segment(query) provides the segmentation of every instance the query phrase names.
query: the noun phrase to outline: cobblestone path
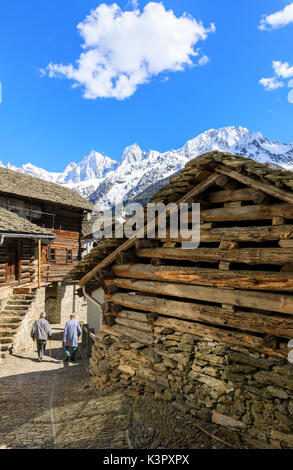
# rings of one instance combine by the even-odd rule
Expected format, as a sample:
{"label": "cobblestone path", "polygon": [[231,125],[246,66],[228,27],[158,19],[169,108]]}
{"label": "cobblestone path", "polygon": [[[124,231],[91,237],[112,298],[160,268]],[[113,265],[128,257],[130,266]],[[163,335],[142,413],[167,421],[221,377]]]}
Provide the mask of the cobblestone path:
{"label": "cobblestone path", "polygon": [[[172,410],[166,413],[163,405],[154,404],[153,408],[141,398],[135,399],[124,391],[100,392],[89,387],[90,380],[87,371],[87,361],[80,359],[75,363],[63,363],[63,355],[61,345],[62,330],[57,326],[53,326],[52,359],[47,352],[41,364],[36,360],[37,354],[34,352],[21,355],[10,356],[0,364],[0,448],[14,449],[29,448],[90,448],[94,449],[147,448],[222,448],[223,446],[195,429],[191,420],[182,413]],[[174,420],[177,424],[174,428]]]}

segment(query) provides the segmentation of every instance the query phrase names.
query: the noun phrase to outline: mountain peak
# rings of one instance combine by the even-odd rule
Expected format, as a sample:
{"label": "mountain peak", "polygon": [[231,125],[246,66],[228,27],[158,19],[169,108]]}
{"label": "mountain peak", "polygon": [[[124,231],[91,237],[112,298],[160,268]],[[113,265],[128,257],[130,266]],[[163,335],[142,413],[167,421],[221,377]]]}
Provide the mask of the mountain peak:
{"label": "mountain peak", "polygon": [[62,173],[48,172],[29,163],[18,168],[10,164],[6,165],[8,168],[60,184],[75,190],[95,203],[98,203],[100,211],[110,207],[114,204],[131,199],[139,194],[158,189],[169,177],[182,169],[188,161],[210,151],[217,150],[250,157],[260,162],[293,170],[293,144],[284,144],[267,139],[262,133],[251,131],[244,127],[238,126],[229,126],[216,129],[210,129],[189,140],[181,149],[168,151],[163,153],[153,150],[143,152],[137,143],[126,147],[119,162],[93,150],[78,163],[71,162]]}
{"label": "mountain peak", "polygon": [[123,153],[120,161],[120,165],[124,162],[130,163],[139,161],[144,157],[144,153],[136,143],[126,147]]}

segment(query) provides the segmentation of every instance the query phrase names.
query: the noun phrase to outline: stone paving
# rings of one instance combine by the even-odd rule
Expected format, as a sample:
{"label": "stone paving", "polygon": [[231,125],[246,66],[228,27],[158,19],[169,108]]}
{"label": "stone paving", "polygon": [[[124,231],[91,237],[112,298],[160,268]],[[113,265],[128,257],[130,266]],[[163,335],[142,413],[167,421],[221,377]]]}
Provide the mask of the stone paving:
{"label": "stone paving", "polygon": [[43,361],[39,363],[35,352],[10,356],[0,363],[0,449],[59,448],[104,449],[141,448],[223,448],[224,446],[195,429],[192,424],[192,420],[178,410],[165,409],[157,403],[150,405],[146,397],[135,397],[131,390],[126,395],[125,390],[98,390],[90,387],[90,380],[87,370],[87,361],[79,355],[76,363],[63,363],[63,355],[61,347],[61,339],[62,331],[59,326],[53,325],[52,358],[47,351]]}

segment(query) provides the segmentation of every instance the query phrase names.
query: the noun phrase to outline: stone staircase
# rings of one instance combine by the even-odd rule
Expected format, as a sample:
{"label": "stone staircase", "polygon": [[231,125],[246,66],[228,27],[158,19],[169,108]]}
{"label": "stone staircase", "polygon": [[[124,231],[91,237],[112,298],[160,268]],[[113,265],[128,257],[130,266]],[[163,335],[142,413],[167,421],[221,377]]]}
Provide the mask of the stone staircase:
{"label": "stone staircase", "polygon": [[35,298],[35,292],[30,289],[20,289],[22,290],[15,289],[13,295],[9,299],[4,308],[0,313],[0,333],[1,353],[1,357],[4,358],[8,355],[13,345],[14,338],[20,327],[23,320],[31,306]]}

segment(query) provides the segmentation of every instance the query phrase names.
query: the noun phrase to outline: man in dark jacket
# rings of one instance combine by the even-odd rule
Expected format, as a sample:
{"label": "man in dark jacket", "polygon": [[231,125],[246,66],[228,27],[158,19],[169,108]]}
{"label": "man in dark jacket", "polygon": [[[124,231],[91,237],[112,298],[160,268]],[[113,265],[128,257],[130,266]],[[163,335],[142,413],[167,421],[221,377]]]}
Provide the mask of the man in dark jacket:
{"label": "man in dark jacket", "polygon": [[46,345],[48,338],[51,339],[52,333],[49,323],[46,319],[46,313],[42,312],[39,319],[34,322],[31,332],[31,336],[35,341],[35,338],[37,342],[38,360],[42,362],[43,355],[45,351]]}

